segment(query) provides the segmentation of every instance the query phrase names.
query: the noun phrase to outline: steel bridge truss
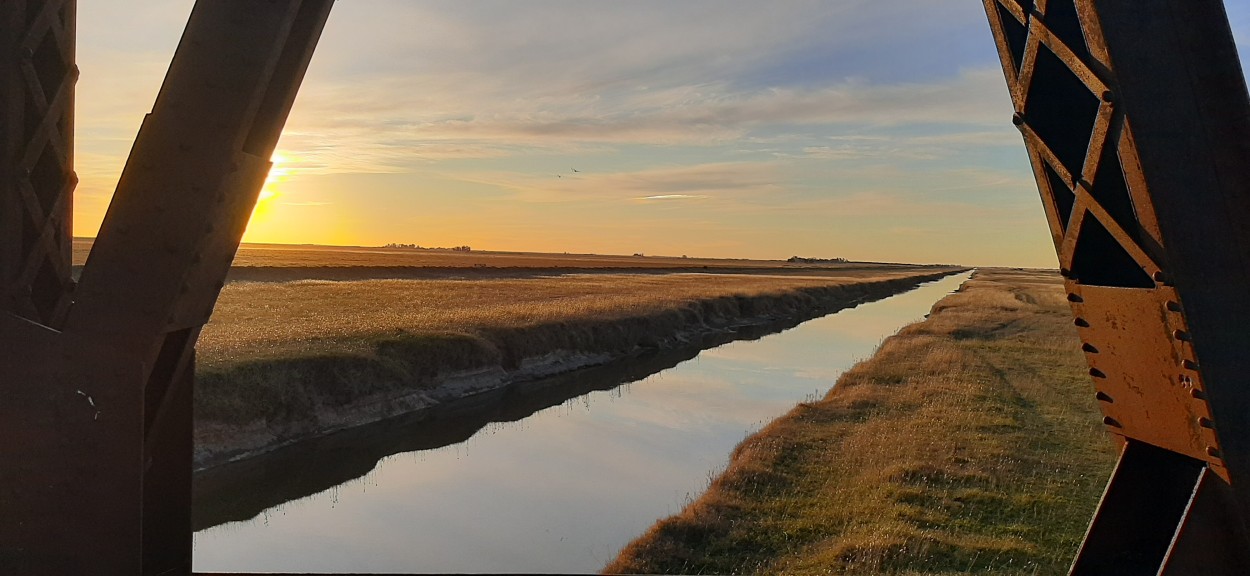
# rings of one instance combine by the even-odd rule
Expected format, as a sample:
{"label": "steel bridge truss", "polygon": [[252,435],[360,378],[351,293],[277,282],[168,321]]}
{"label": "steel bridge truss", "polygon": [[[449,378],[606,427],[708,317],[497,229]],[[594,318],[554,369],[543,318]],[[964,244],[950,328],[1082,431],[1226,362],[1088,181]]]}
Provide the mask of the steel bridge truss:
{"label": "steel bridge truss", "polygon": [[143,123],[94,246],[76,286],[71,277],[72,108],[74,79],[74,0],[4,0],[0,12],[0,242],[0,388],[0,572],[28,574],[187,574],[191,569],[192,383],[195,341],[210,314],[268,171],[272,154],[332,4],[332,0],[213,0],[197,2],[155,105]]}
{"label": "steel bridge truss", "polygon": [[[72,278],[73,107],[75,0],[5,0],[0,6],[0,440],[0,571],[30,574],[188,574],[191,569],[190,483],[194,346],[219,292],[270,166],[269,161],[334,0],[209,0],[197,2],[152,113],[145,119],[79,283]],[[983,0],[1044,205],[1106,426],[1123,444],[1120,460],[1072,569],[1072,574],[1243,574],[1250,568],[1250,381],[1250,102],[1223,6],[1218,0]]]}
{"label": "steel bridge truss", "polygon": [[1224,7],[1220,0],[984,0],[1015,110],[1013,122],[1022,132],[1041,196],[1105,425],[1124,444],[1119,462],[1072,569],[1072,574],[1245,574],[1250,568],[1245,522],[1250,516],[1250,103]]}

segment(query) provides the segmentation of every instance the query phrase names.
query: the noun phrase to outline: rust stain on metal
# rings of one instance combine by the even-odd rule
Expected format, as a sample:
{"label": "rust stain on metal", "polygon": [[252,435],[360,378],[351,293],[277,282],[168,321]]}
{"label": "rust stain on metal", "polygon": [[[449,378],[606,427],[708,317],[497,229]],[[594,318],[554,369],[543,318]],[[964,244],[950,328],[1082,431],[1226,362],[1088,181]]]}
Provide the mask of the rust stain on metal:
{"label": "rust stain on metal", "polygon": [[1080,332],[1099,398],[1103,398],[1102,411],[1117,423],[1115,433],[1208,462],[1226,477],[1221,460],[1210,457],[1208,449],[1219,446],[1213,427],[1203,427],[1202,422],[1212,423],[1207,401],[1194,397],[1193,392],[1202,389],[1200,373],[1185,367],[1186,357],[1192,353],[1191,347],[1176,339],[1169,340],[1158,337],[1186,328],[1182,315],[1168,310],[1167,303],[1175,297],[1167,288],[1152,290],[1072,285],[1068,287],[1081,295],[1081,302],[1072,303],[1073,312],[1091,324]]}

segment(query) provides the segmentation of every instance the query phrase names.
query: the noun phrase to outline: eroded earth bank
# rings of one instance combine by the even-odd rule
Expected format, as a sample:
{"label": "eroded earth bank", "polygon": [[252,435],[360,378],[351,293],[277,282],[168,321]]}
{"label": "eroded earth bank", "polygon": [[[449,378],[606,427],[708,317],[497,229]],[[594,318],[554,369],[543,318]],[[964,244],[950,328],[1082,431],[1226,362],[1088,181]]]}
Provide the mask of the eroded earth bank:
{"label": "eroded earth bank", "polygon": [[651,353],[714,344],[744,327],[801,322],[864,302],[884,298],[959,270],[954,268],[886,266],[783,274],[600,274],[417,280],[411,279],[341,281],[235,282],[227,287],[201,341],[196,393],[196,468],[202,469],[268,452],[283,446],[403,415],[412,415],[473,396],[502,398],[498,391],[558,374]]}

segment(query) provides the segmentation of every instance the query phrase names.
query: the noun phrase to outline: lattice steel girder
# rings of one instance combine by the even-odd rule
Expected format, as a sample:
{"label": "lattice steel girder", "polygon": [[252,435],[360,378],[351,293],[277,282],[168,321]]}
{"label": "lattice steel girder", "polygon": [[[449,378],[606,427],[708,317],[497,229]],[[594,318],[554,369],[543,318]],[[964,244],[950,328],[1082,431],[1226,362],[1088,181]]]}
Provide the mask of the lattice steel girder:
{"label": "lattice steel girder", "polygon": [[1074,574],[1240,574],[1250,571],[1245,525],[1250,516],[1250,282],[1250,101],[1223,5],[1220,0],[984,0],[1021,130],[1031,159],[1105,424],[1125,443],[1121,459],[1072,570]]}
{"label": "lattice steel girder", "polygon": [[[271,156],[332,4],[333,0],[206,0],[197,2],[152,113],[145,119],[60,331],[9,310],[0,313],[0,487],[0,572],[31,574],[189,574],[191,549],[190,499],[194,344],[212,309],[270,166]],[[0,32],[7,43],[10,28]]]}
{"label": "lattice steel girder", "polygon": [[71,275],[72,193],[77,181],[72,168],[74,86],[78,77],[75,62],[75,0],[7,0],[0,4],[0,203],[0,309],[46,325],[59,326],[68,307],[72,288]]}

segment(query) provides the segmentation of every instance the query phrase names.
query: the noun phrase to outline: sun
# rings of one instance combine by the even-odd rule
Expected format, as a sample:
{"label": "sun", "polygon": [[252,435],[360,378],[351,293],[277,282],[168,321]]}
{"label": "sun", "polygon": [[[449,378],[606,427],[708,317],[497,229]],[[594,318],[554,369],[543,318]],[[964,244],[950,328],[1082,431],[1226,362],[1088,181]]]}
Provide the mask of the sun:
{"label": "sun", "polygon": [[272,165],[261,191],[257,201],[258,205],[265,202],[273,199],[279,196],[278,185],[285,181],[290,171],[288,165],[289,161],[287,157],[279,152],[275,152],[271,158]]}
{"label": "sun", "polygon": [[268,216],[273,210],[274,201],[281,196],[280,185],[285,182],[290,172],[288,158],[280,152],[275,152],[271,158],[272,166],[259,194],[252,215],[252,220],[262,219]]}

